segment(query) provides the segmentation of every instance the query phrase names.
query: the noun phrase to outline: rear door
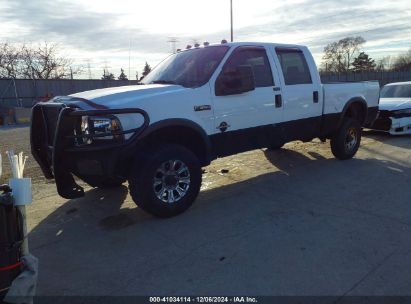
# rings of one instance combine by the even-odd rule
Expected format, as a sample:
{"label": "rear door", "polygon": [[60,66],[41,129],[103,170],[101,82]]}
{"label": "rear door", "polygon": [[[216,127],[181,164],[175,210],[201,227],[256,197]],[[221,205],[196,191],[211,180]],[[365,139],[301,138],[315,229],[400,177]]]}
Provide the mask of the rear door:
{"label": "rear door", "polygon": [[281,93],[283,102],[284,112],[284,133],[288,141],[297,139],[308,140],[320,135],[321,121],[323,98],[322,88],[315,71],[310,70],[305,56],[312,56],[308,54],[308,50],[296,48],[276,47],[273,51],[275,59],[281,68],[280,79],[282,83]]}

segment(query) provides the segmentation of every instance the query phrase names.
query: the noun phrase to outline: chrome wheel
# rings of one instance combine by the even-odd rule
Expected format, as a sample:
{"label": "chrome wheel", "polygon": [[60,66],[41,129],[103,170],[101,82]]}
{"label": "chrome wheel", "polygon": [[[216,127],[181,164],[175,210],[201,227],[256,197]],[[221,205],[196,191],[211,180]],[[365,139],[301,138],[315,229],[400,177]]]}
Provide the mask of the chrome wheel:
{"label": "chrome wheel", "polygon": [[186,164],[179,160],[170,160],[161,164],[161,165],[156,171],[153,183],[153,188],[156,195],[158,199],[166,203],[172,204],[177,202],[181,200],[187,193],[189,189],[190,185],[190,173],[188,168]]}
{"label": "chrome wheel", "polygon": [[357,133],[355,128],[349,128],[346,136],[345,145],[346,151],[350,151],[353,150],[356,145],[357,145],[358,139]]}

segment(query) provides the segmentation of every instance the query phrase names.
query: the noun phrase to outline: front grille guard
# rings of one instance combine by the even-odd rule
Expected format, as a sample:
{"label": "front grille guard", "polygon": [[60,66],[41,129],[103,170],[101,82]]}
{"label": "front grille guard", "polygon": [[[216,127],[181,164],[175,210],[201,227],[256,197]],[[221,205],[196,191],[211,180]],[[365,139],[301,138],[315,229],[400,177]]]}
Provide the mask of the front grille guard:
{"label": "front grille guard", "polygon": [[[144,110],[136,108],[118,109],[88,110],[83,110],[60,103],[39,103],[34,107],[32,112],[31,137],[31,149],[33,156],[40,166],[46,178],[55,180],[58,192],[63,197],[69,199],[76,198],[84,196],[84,189],[76,183],[71,172],[66,168],[65,164],[66,152],[71,151],[87,151],[100,150],[128,145],[141,135],[148,126],[150,121],[148,115]],[[74,134],[74,129],[79,120],[84,116],[100,116],[115,115],[117,114],[139,114],[143,116],[144,122],[140,127],[125,131],[117,131],[96,135],[90,134],[78,136]],[[108,136],[120,135],[133,133],[129,140],[119,143],[92,146],[74,147],[74,140],[77,138],[94,138]],[[50,147],[47,142],[48,126],[42,107],[50,107],[52,106],[61,108],[58,118],[54,137],[53,146]],[[49,155],[51,149],[51,160]]]}

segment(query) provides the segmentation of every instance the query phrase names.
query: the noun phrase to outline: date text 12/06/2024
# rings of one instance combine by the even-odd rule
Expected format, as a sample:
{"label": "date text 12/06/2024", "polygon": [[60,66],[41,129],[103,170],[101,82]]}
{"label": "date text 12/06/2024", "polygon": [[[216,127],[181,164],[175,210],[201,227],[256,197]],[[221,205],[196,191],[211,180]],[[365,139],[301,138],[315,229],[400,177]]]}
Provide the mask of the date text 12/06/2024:
{"label": "date text 12/06/2024", "polygon": [[245,297],[241,296],[227,297],[203,297],[150,297],[149,300],[150,303],[258,303],[258,300],[254,297]]}

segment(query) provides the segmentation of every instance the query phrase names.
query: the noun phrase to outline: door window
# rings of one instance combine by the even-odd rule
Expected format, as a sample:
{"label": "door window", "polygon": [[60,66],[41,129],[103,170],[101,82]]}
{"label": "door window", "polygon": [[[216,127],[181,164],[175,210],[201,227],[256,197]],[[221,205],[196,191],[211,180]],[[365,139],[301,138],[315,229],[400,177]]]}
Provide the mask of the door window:
{"label": "door window", "polygon": [[312,84],[312,81],[309,68],[303,53],[300,49],[286,49],[276,48],[276,52],[281,66],[284,79],[286,85],[308,84]]}
{"label": "door window", "polygon": [[222,74],[235,71],[237,67],[242,66],[250,66],[253,70],[255,81],[255,87],[265,87],[274,86],[273,77],[270,64],[265,49],[262,47],[240,47],[233,51],[230,57],[227,61],[223,69]]}

